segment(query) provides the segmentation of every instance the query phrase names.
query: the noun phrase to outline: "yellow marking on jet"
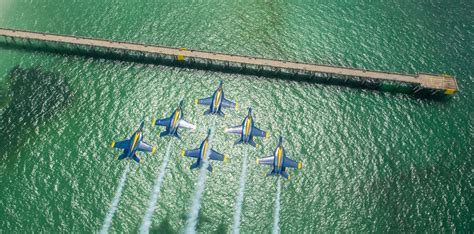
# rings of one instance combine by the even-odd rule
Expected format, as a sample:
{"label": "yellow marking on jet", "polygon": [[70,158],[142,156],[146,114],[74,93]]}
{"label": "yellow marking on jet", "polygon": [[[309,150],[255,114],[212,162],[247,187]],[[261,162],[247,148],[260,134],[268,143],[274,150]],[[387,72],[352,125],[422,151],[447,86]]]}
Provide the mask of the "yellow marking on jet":
{"label": "yellow marking on jet", "polygon": [[177,121],[179,117],[180,111],[176,111],[175,116],[172,123],[172,124],[173,129],[176,125]]}
{"label": "yellow marking on jet", "polygon": [[152,148],[152,153],[155,153],[157,148],[156,146]]}
{"label": "yellow marking on jet", "polygon": [[140,134],[138,133],[136,133],[132,146],[131,146],[130,150],[131,152],[134,148],[138,139]]}
{"label": "yellow marking on jet", "polygon": [[202,159],[205,159],[207,152],[208,146],[208,142],[206,141],[204,145],[204,146],[203,152]]}
{"label": "yellow marking on jet", "polygon": [[195,99],[195,105],[198,105],[198,99]]}
{"label": "yellow marking on jet", "polygon": [[226,153],[224,156],[224,162],[228,161],[229,159],[229,157]]}
{"label": "yellow marking on jet", "polygon": [[280,146],[277,150],[277,167],[279,168],[281,164],[281,162],[282,150]]}
{"label": "yellow marking on jet", "polygon": [[268,139],[269,135],[269,132],[266,132],[265,134],[265,138]]}
{"label": "yellow marking on jet", "polygon": [[152,127],[155,126],[156,122],[156,119],[154,117],[152,120]]}
{"label": "yellow marking on jet", "polygon": [[116,160],[118,160],[119,156],[118,157],[117,155]]}
{"label": "yellow marking on jet", "polygon": [[115,141],[112,141],[111,145],[112,149],[115,145]]}
{"label": "yellow marking on jet", "polygon": [[251,123],[251,119],[249,118],[246,119],[245,128],[245,136],[248,136],[250,132]]}
{"label": "yellow marking on jet", "polygon": [[237,102],[235,105],[235,110],[238,110],[239,106],[239,104]]}
{"label": "yellow marking on jet", "polygon": [[302,163],[300,162],[298,162],[298,167],[297,165],[298,170],[302,168]]}
{"label": "yellow marking on jet", "polygon": [[289,174],[288,176],[288,180],[291,180],[291,176]]}
{"label": "yellow marking on jet", "polygon": [[256,159],[256,164],[259,164],[259,159]]}
{"label": "yellow marking on jet", "polygon": [[214,107],[217,108],[220,101],[221,93],[221,91],[219,90],[216,95],[216,97],[214,103]]}

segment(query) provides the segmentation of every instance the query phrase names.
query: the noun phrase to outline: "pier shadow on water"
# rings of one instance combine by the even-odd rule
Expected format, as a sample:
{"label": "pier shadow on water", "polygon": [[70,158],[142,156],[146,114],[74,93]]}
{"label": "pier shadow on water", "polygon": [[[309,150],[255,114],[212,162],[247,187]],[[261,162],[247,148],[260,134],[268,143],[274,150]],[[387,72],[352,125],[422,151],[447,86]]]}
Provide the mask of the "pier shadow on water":
{"label": "pier shadow on water", "polygon": [[6,49],[23,50],[29,52],[41,52],[83,57],[89,58],[113,60],[123,62],[130,62],[146,64],[159,65],[188,68],[199,70],[206,70],[231,74],[239,74],[291,81],[315,84],[342,86],[352,88],[378,91],[388,93],[399,93],[410,94],[415,98],[428,98],[437,101],[442,101],[450,98],[442,93],[433,95],[433,90],[427,90],[415,91],[417,87],[405,84],[381,82],[373,80],[361,79],[356,77],[348,79],[347,78],[335,77],[330,78],[316,75],[300,73],[292,71],[280,71],[266,70],[253,66],[244,67],[233,65],[227,65],[220,63],[209,63],[202,61],[193,61],[187,58],[183,61],[179,61],[175,57],[121,50],[111,50],[107,49],[83,46],[64,45],[51,43],[18,41],[14,42],[0,41],[0,47]]}
{"label": "pier shadow on water", "polygon": [[0,142],[2,142],[2,147],[0,147],[0,155],[4,160],[9,156],[17,154],[18,150],[28,139],[37,127],[41,126],[51,120],[55,116],[66,108],[71,101],[73,94],[66,79],[59,74],[46,71],[39,67],[24,69],[26,68],[15,67],[9,72],[7,81],[9,89],[1,96],[0,103],[4,103],[0,115]]}

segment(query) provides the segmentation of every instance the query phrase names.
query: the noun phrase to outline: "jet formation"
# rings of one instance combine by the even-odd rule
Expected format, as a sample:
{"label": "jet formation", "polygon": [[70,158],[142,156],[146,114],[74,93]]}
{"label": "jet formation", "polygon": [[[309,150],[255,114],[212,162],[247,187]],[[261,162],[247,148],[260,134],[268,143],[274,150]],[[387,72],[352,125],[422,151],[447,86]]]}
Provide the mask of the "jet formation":
{"label": "jet formation", "polygon": [[[268,157],[257,159],[257,164],[271,166],[272,170],[266,174],[269,176],[280,175],[284,178],[289,180],[291,178],[287,171],[288,168],[292,168],[301,169],[303,163],[294,161],[286,156],[285,148],[283,146],[283,139],[280,135],[279,142],[272,155]],[[119,142],[112,142],[112,148],[122,149],[123,153],[117,157],[118,161],[127,158],[132,159],[140,164],[140,159],[136,154],[138,151],[155,153],[156,149],[143,141],[143,134],[142,130],[145,122],[141,122],[140,126],[130,138]],[[240,125],[224,129],[228,133],[240,135],[233,145],[248,144],[254,147],[259,145],[254,141],[254,137],[268,138],[268,132],[260,129],[255,126],[255,121],[252,112],[252,108],[248,108],[248,113]],[[152,119],[152,126],[156,125],[165,127],[164,131],[160,133],[160,137],[170,136],[182,139],[178,131],[181,128],[196,130],[196,126],[184,120],[183,107],[183,101],[181,101],[170,117],[156,120]],[[209,130],[207,136],[202,142],[198,148],[187,150],[182,150],[182,156],[184,156],[197,159],[190,167],[191,170],[198,168],[202,168],[206,160],[227,161],[230,157],[226,154],[222,154],[210,148],[210,139],[211,131]],[[212,96],[201,99],[195,99],[195,103],[201,105],[205,105],[209,107],[203,114],[208,115],[214,114],[222,117],[225,116],[222,108],[233,108],[238,109],[238,104],[225,98],[222,80]],[[212,172],[212,166],[208,163],[206,169]]]}

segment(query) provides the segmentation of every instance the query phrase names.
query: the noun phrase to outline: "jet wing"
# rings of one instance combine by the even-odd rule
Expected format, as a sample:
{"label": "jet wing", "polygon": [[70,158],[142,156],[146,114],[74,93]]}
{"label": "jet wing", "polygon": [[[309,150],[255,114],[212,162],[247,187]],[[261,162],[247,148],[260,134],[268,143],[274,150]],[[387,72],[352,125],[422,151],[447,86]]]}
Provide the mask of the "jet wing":
{"label": "jet wing", "polygon": [[226,133],[241,134],[242,132],[242,127],[243,126],[239,125],[231,128],[226,128],[225,131]]}
{"label": "jet wing", "polygon": [[200,153],[201,149],[199,148],[195,148],[197,149],[187,150],[183,150],[182,153],[183,158],[185,156],[194,158],[198,158],[200,155]]}
{"label": "jet wing", "polygon": [[228,100],[224,98],[223,97],[222,104],[221,102],[222,107],[229,108],[233,108],[238,109],[238,105],[235,103]]}
{"label": "jet wing", "polygon": [[301,162],[297,162],[286,157],[284,160],[283,165],[281,166],[286,167],[301,169],[302,165]]}
{"label": "jet wing", "polygon": [[274,156],[268,156],[270,157],[260,158],[262,159],[257,159],[257,164],[264,165],[273,165],[274,161]]}
{"label": "jet wing", "polygon": [[227,155],[224,155],[215,151],[211,149],[209,157],[210,160],[225,161],[229,158],[228,157]]}
{"label": "jet wing", "polygon": [[178,127],[180,128],[195,129],[196,129],[196,126],[192,124],[185,121],[186,120],[181,119],[180,121],[179,119]]}
{"label": "jet wing", "polygon": [[206,105],[211,105],[213,99],[212,95],[211,97],[201,99],[197,99],[195,100],[195,104]]}
{"label": "jet wing", "polygon": [[165,119],[160,119],[156,120],[154,124],[156,125],[163,126],[167,127],[170,126],[171,120],[171,118],[163,118]]}
{"label": "jet wing", "polygon": [[126,149],[130,148],[130,140],[122,140],[124,141],[114,142],[112,143],[111,147],[121,149]]}
{"label": "jet wing", "polygon": [[255,136],[268,138],[268,132],[263,131],[255,127],[252,130],[252,135]]}
{"label": "jet wing", "polygon": [[155,152],[156,148],[151,146],[143,141],[141,141],[137,147],[138,152],[139,151],[148,152]]}

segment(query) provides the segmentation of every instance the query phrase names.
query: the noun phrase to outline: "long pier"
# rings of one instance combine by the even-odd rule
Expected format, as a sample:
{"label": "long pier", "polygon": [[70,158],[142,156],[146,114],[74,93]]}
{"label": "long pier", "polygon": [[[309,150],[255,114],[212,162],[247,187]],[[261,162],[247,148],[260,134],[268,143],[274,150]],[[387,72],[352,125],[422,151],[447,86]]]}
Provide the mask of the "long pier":
{"label": "long pier", "polygon": [[415,75],[380,71],[373,71],[362,69],[341,67],[329,65],[313,64],[237,55],[210,52],[143,44],[82,37],[17,30],[0,28],[0,36],[5,44],[19,44],[23,46],[30,46],[35,43],[51,43],[55,46],[68,46],[76,49],[95,50],[104,50],[108,52],[129,53],[145,57],[151,55],[155,56],[182,64],[202,64],[209,66],[238,67],[237,71],[250,70],[261,72],[271,72],[277,75],[281,74],[302,75],[317,79],[328,81],[335,80],[339,83],[356,82],[365,87],[383,89],[388,86],[393,87],[384,90],[396,90],[401,87],[402,92],[411,93],[424,93],[430,95],[450,95],[458,92],[458,86],[455,77],[446,75],[439,75],[424,73],[419,73]]}

